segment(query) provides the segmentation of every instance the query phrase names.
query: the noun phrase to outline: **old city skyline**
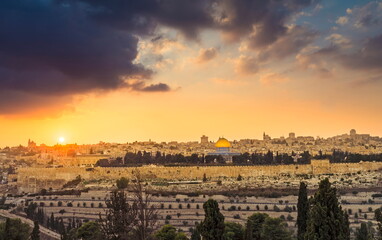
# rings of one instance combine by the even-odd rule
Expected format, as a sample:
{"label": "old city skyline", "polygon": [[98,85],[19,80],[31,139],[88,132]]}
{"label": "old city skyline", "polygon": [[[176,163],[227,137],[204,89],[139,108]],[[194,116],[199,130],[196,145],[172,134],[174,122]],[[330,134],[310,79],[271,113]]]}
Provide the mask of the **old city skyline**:
{"label": "old city skyline", "polygon": [[[203,143],[203,137],[207,138],[209,143],[213,143],[217,141],[221,138],[224,138],[233,143],[250,140],[253,141],[278,140],[283,140],[293,138],[298,139],[302,139],[323,140],[336,139],[336,138],[340,139],[347,136],[349,137],[353,134],[350,132],[354,131],[354,134],[369,139],[382,139],[380,136],[375,135],[368,133],[360,133],[354,129],[351,129],[350,131],[336,135],[324,137],[320,136],[313,136],[297,134],[294,132],[288,132],[287,134],[279,136],[273,136],[264,131],[260,137],[236,138],[229,138],[224,135],[220,135],[215,138],[204,134],[195,139],[186,140],[182,141],[171,139],[167,141],[156,141],[152,138],[141,140],[137,140],[117,142],[112,142],[102,141],[85,143],[71,142],[73,140],[67,138],[63,135],[58,136],[56,140],[51,141],[53,144],[47,144],[44,142],[38,142],[33,138],[29,138],[17,144],[13,145],[7,145],[3,147],[30,146],[31,143],[34,146],[43,146],[66,145],[70,145],[74,144],[81,145],[95,145],[101,143],[113,144],[146,143],[150,142],[157,143],[185,143],[183,144],[192,143]],[[2,146],[0,144],[0,149]]]}

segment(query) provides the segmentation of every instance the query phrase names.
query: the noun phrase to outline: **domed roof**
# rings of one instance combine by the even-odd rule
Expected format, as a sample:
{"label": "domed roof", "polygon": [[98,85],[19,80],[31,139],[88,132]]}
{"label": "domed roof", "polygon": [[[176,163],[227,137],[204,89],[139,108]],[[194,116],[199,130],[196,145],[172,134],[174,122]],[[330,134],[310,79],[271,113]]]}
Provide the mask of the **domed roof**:
{"label": "domed roof", "polygon": [[219,140],[215,143],[215,147],[220,148],[230,148],[231,146],[230,142],[227,139],[223,138],[219,138]]}

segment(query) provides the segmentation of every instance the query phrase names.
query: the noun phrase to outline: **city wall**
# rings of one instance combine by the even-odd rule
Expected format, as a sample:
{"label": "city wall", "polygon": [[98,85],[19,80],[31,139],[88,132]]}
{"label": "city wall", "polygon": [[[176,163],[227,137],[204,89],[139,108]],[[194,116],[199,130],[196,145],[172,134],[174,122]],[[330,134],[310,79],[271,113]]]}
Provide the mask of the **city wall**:
{"label": "city wall", "polygon": [[[244,177],[277,176],[281,174],[297,175],[300,174],[310,174],[314,175],[321,174],[337,174],[352,173],[360,171],[377,170],[382,169],[382,162],[341,163],[330,164],[328,160],[312,160],[311,164],[301,165],[286,165],[252,166],[195,166],[175,167],[153,166],[148,166],[138,167],[143,178],[147,180],[162,181],[202,180],[204,173],[210,180],[215,180],[223,178],[236,178],[239,174]],[[74,167],[65,167],[61,168],[22,168],[18,169],[17,184],[19,191],[32,192],[36,192],[43,188],[61,188],[63,184],[74,179],[78,176],[85,180],[115,180],[124,177],[131,178],[134,167],[114,168],[104,168],[98,167],[94,168]]]}

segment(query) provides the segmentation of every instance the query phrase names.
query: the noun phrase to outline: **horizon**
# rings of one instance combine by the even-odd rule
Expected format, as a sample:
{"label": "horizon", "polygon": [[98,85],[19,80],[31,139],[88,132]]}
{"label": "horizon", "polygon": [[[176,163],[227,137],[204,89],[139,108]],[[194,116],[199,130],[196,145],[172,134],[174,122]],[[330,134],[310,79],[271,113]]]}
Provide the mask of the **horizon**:
{"label": "horizon", "polygon": [[[95,145],[100,143],[119,144],[128,144],[136,142],[152,142],[159,143],[166,142],[164,143],[175,142],[181,143],[196,142],[200,142],[200,138],[204,135],[208,137],[209,142],[216,142],[220,138],[225,138],[230,142],[250,139],[251,140],[263,140],[263,134],[259,137],[234,138],[230,138],[224,135],[220,135],[216,137],[211,137],[205,134],[201,134],[198,138],[186,140],[178,140],[172,139],[165,141],[160,140],[156,140],[152,138],[139,140],[123,141],[118,142],[114,141],[107,141],[101,140],[93,142],[81,142],[71,141],[71,139],[68,139],[62,135],[58,136],[56,140],[52,140],[51,144],[36,141],[34,138],[29,138],[22,142],[15,145],[11,145],[1,146],[0,144],[0,148],[22,146],[27,146],[28,141],[34,142],[37,146],[44,145],[48,146],[63,145],[63,146],[68,145],[74,144],[81,145]],[[288,138],[289,133],[295,133],[297,137],[314,137],[314,139],[320,138],[327,139],[332,137],[339,136],[345,134],[349,135],[350,129],[349,131],[341,133],[334,135],[326,136],[302,135],[292,131],[280,136],[274,136],[266,132],[262,132],[268,135],[273,139],[281,138],[283,137]],[[359,132],[355,129],[357,134],[368,134],[372,137],[380,137],[382,136],[364,132]]]}

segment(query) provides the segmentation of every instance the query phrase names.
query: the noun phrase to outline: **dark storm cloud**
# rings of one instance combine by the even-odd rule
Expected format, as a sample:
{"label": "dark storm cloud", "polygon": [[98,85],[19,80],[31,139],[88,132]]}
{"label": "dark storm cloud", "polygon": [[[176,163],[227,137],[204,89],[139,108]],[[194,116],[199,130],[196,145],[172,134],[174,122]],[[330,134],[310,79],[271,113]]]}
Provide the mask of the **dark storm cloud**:
{"label": "dark storm cloud", "polygon": [[[192,38],[196,37],[200,29],[213,26],[213,19],[211,15],[213,0],[131,0],[127,1],[115,0],[79,0],[87,4],[88,9],[87,13],[99,22],[123,30],[131,31],[140,34],[152,34],[159,23],[182,31],[187,37]],[[62,2],[73,3],[80,2],[76,0],[62,0]]]}
{"label": "dark storm cloud", "polygon": [[292,55],[298,53],[305,47],[310,44],[315,40],[318,35],[318,33],[307,27],[303,26],[294,26],[289,28],[285,35],[281,37],[279,37],[277,41],[272,44],[267,48],[261,49],[259,58],[262,62],[270,59],[282,59]]}
{"label": "dark storm cloud", "polygon": [[375,37],[368,39],[360,50],[355,53],[351,54],[346,54],[336,53],[343,64],[347,67],[351,69],[372,70],[379,71],[377,72],[382,72],[382,34]]}
{"label": "dark storm cloud", "polygon": [[253,33],[251,36],[252,47],[259,48],[270,45],[287,32],[286,22],[290,19],[289,18],[304,8],[315,4],[320,1],[310,0],[291,0],[283,1],[271,0],[267,1],[255,0],[222,0],[222,13],[221,25],[225,31],[237,36],[241,36],[249,33]]}
{"label": "dark storm cloud", "polygon": [[[149,34],[153,32],[158,23],[164,25],[181,30],[188,38],[197,38],[198,31],[205,28],[218,29],[231,34],[238,38],[256,30],[252,37],[254,42],[260,47],[271,43],[286,32],[285,22],[294,14],[304,8],[319,2],[319,0],[289,0],[285,1],[271,0],[266,1],[262,0],[132,0],[128,1],[114,0],[79,0],[82,2],[87,3],[89,15],[100,22],[123,30],[127,30],[145,34]],[[61,0],[67,2],[72,3],[78,1],[72,0]]]}
{"label": "dark storm cloud", "polygon": [[139,80],[138,81],[128,82],[126,84],[126,88],[130,89],[131,91],[142,92],[166,92],[171,91],[171,89],[169,85],[162,83],[146,85],[145,81]]}
{"label": "dark storm cloud", "polygon": [[307,54],[302,54],[299,56],[300,62],[304,67],[309,68],[309,66],[314,66],[314,70],[316,70],[330,74],[331,71],[323,66],[334,66],[334,62],[349,71],[358,71],[367,73],[369,75],[378,75],[378,77],[373,77],[363,81],[363,83],[373,83],[381,80],[382,68],[382,34],[366,40],[362,43],[352,42],[353,45],[359,45],[359,48],[350,51],[346,48],[343,48],[341,45],[332,43],[332,45],[320,49],[314,52]]}
{"label": "dark storm cloud", "polygon": [[111,89],[120,87],[124,84],[120,76],[132,76],[136,75],[149,77],[151,72],[143,67],[132,63],[137,54],[137,38],[130,34],[113,31],[91,24],[81,13],[80,9],[73,9],[55,4],[51,4],[47,1],[6,1],[2,3],[0,14],[1,18],[0,25],[0,89],[6,89],[45,93],[62,94],[81,92],[93,89]]}
{"label": "dark storm cloud", "polygon": [[[271,0],[267,1],[259,0],[63,0],[1,0],[0,5],[0,83],[1,105],[20,109],[29,108],[33,105],[44,105],[48,98],[53,101],[64,96],[86,93],[96,90],[110,90],[122,88],[129,88],[135,91],[167,91],[171,88],[163,83],[148,85],[147,80],[151,78],[153,72],[144,66],[134,62],[138,53],[138,37],[155,37],[157,26],[167,26],[178,30],[191,39],[197,39],[199,31],[203,29],[215,29],[239,37],[251,35],[254,47],[268,46],[288,32],[285,26],[288,19],[303,8],[312,5],[314,1],[292,0],[285,1]],[[140,87],[132,87],[129,83],[130,79],[139,79]],[[0,105],[0,114],[3,109]]]}
{"label": "dark storm cloud", "polygon": [[165,84],[161,83],[157,84],[152,84],[141,89],[140,90],[140,91],[149,92],[164,92],[169,91],[171,90],[169,86]]}
{"label": "dark storm cloud", "polygon": [[14,107],[17,110],[46,104],[48,99],[53,102],[52,96],[62,96],[88,92],[94,90],[110,90],[128,86],[124,79],[134,78],[149,79],[153,72],[141,65],[132,63],[137,55],[138,37],[127,31],[120,31],[100,25],[89,19],[85,13],[85,6],[77,4],[73,5],[59,4],[54,2],[41,0],[31,1],[22,1],[6,0],[0,2],[0,86],[1,102],[0,111]]}

